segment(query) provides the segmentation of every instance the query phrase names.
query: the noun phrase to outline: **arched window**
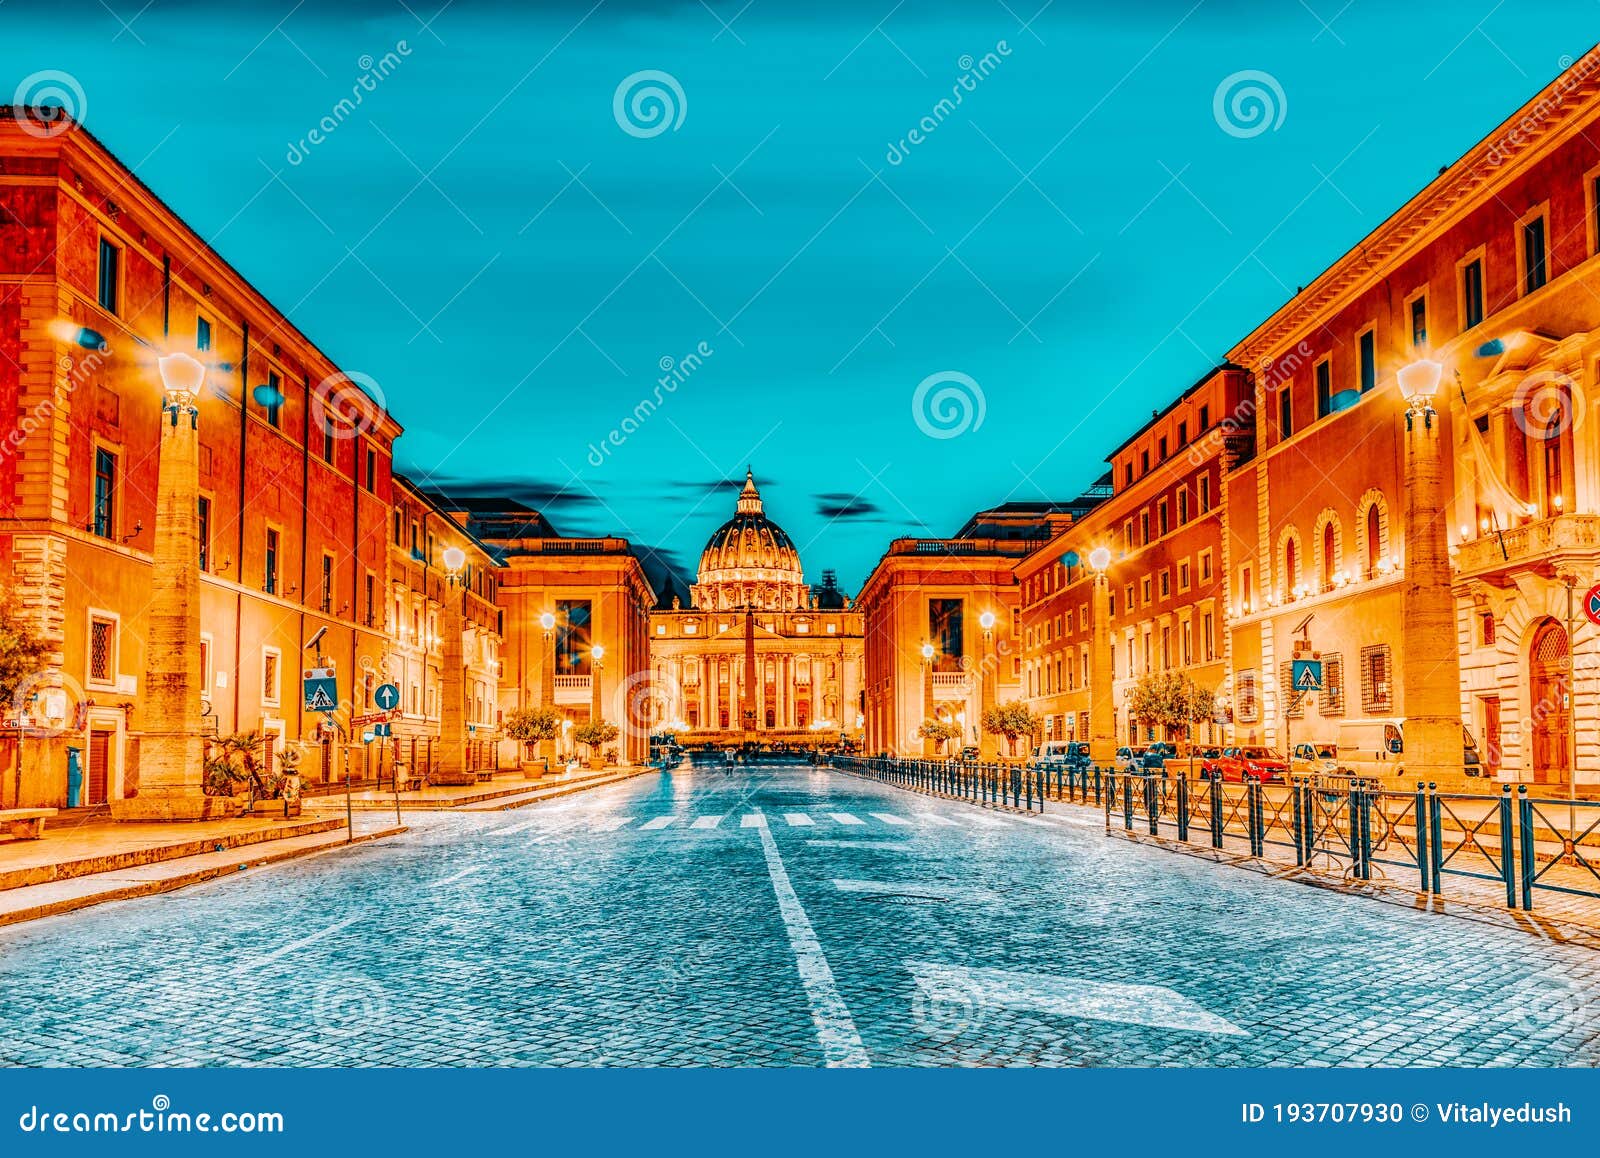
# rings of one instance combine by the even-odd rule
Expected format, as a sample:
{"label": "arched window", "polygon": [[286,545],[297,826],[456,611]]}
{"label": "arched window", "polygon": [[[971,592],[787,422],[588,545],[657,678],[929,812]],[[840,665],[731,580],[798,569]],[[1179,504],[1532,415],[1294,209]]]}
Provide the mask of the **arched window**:
{"label": "arched window", "polygon": [[1331,588],[1334,582],[1336,541],[1335,528],[1331,520],[1324,524],[1322,534],[1321,585],[1324,589]]}
{"label": "arched window", "polygon": [[1284,565],[1285,597],[1291,596],[1298,585],[1298,573],[1297,544],[1295,539],[1291,537],[1285,543]]}
{"label": "arched window", "polygon": [[1381,545],[1381,517],[1378,504],[1374,502],[1368,506],[1366,517],[1366,566],[1369,573],[1375,572],[1379,564]]}

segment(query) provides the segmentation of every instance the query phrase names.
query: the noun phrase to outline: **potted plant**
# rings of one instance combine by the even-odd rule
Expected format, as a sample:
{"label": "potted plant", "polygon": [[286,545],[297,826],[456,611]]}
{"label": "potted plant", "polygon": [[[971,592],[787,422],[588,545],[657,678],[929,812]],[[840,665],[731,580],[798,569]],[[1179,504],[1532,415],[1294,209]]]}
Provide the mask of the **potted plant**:
{"label": "potted plant", "polygon": [[303,785],[302,777],[298,769],[301,758],[301,750],[297,747],[290,747],[281,752],[278,758],[283,771],[278,780],[278,793],[284,801],[284,817],[301,815],[301,793]]}
{"label": "potted plant", "polygon": [[533,708],[515,710],[506,717],[504,724],[504,735],[521,743],[523,758],[519,763],[525,779],[535,779],[548,770],[548,759],[537,759],[537,747],[542,743],[553,740],[561,733],[562,716],[554,707],[542,706]]}
{"label": "potted plant", "polygon": [[594,720],[580,725],[575,729],[573,734],[575,742],[587,746],[589,752],[588,761],[590,769],[596,771],[604,770],[605,764],[605,757],[602,750],[602,746],[616,739],[620,733],[619,727],[604,720]]}
{"label": "potted plant", "polygon": [[934,743],[939,754],[943,755],[945,742],[957,737],[962,733],[960,727],[951,722],[935,719],[927,721],[919,727],[918,732],[919,736]]}

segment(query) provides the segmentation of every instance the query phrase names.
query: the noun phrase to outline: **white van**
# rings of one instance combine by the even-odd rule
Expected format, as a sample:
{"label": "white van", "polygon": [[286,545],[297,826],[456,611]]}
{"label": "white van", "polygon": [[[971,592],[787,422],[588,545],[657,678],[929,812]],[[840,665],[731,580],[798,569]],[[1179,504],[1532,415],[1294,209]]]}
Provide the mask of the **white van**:
{"label": "white van", "polygon": [[[1337,752],[1339,771],[1350,776],[1388,780],[1387,786],[1394,787],[1392,780],[1404,774],[1404,755],[1403,718],[1381,718],[1345,721],[1340,724]],[[1466,776],[1482,776],[1482,766],[1475,740],[1468,728],[1462,725],[1463,760]]]}

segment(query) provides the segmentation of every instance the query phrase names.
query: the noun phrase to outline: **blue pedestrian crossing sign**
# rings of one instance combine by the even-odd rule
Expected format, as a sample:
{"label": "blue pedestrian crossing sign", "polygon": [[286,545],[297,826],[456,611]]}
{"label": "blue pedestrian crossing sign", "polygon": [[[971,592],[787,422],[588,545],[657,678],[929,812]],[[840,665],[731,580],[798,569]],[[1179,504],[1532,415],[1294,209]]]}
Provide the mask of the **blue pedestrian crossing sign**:
{"label": "blue pedestrian crossing sign", "polygon": [[398,686],[390,681],[378,686],[373,693],[374,702],[382,710],[389,711],[398,707],[400,700],[400,692]]}
{"label": "blue pedestrian crossing sign", "polygon": [[1292,682],[1294,690],[1300,693],[1320,691],[1323,689],[1323,665],[1321,659],[1294,659],[1292,663]]}
{"label": "blue pedestrian crossing sign", "polygon": [[305,711],[332,712],[336,710],[338,705],[338,694],[335,674],[331,668],[310,668],[303,671],[303,705]]}

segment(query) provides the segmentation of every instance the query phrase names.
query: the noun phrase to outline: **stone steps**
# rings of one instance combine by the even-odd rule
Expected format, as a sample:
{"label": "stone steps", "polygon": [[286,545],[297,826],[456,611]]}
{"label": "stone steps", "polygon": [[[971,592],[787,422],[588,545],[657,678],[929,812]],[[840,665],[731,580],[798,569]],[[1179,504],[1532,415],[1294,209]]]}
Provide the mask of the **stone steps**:
{"label": "stone steps", "polygon": [[[584,771],[569,777],[556,776],[495,785],[491,782],[475,788],[428,789],[438,795],[424,796],[413,792],[401,793],[399,800],[400,813],[411,811],[489,811],[515,808],[579,791],[622,781],[636,775],[656,771],[650,768],[594,772]],[[349,804],[357,812],[391,811],[396,807],[393,793],[371,791],[353,794]],[[339,794],[303,799],[305,809],[325,814],[343,813],[346,806],[344,795]]]}

